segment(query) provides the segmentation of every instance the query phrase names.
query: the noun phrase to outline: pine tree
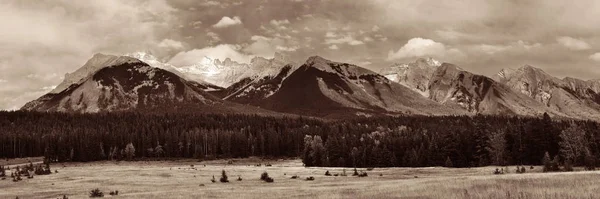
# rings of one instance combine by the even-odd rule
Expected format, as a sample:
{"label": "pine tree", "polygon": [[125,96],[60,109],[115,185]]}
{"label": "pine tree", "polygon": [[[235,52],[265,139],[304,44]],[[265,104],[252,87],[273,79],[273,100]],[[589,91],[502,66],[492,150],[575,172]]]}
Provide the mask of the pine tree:
{"label": "pine tree", "polygon": [[128,160],[132,160],[135,156],[135,148],[132,143],[128,143],[130,144],[127,144],[124,150],[124,154],[127,158]]}
{"label": "pine tree", "polygon": [[444,164],[444,166],[449,168],[454,166],[453,165],[453,164],[449,156],[448,156]]}

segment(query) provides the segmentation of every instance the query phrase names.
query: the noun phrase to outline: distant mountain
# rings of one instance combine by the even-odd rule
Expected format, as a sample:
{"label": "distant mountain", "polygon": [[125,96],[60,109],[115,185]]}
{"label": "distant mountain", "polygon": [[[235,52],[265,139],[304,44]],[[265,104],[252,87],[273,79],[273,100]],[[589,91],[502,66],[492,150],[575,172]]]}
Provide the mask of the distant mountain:
{"label": "distant mountain", "polygon": [[589,119],[600,120],[600,82],[592,80],[586,81],[569,77],[562,79],[556,78],[540,69],[529,65],[526,65],[516,70],[504,69],[495,77],[500,82],[505,84],[513,90],[531,97],[551,109],[563,113],[569,117],[580,119]]}
{"label": "distant mountain", "polygon": [[490,78],[468,72],[455,65],[444,63],[435,70],[430,80],[429,87],[429,95],[432,100],[451,106],[458,106],[472,113],[487,114],[498,114],[540,116],[547,112],[552,115],[562,115],[559,113],[551,110],[525,95],[515,92],[505,85],[499,83]]}
{"label": "distant mountain", "polygon": [[[83,78],[62,91],[55,93],[51,92],[25,105],[22,110],[38,111],[87,113],[121,111],[143,111],[215,113],[244,113],[274,115],[281,115],[281,114],[261,109],[251,106],[247,106],[225,101],[206,92],[205,87],[194,81],[188,81],[169,71],[151,66],[146,63],[134,58],[127,56],[96,55],[82,68],[73,73]],[[85,77],[83,71],[90,71],[97,68],[101,68]],[[111,60],[109,61],[97,61],[99,60]]]}
{"label": "distant mountain", "polygon": [[432,58],[419,58],[414,62],[406,64],[401,64],[397,63],[387,68],[382,69],[380,73],[392,81],[399,83],[408,87],[416,91],[425,97],[429,97],[429,90],[428,92],[429,81],[431,77],[434,72],[442,63]]}
{"label": "distant mountain", "polygon": [[297,69],[297,65],[293,63],[287,63],[285,59],[280,59],[282,58],[277,56],[273,59],[255,58],[251,61],[251,66],[257,67],[258,66],[262,68],[259,73],[245,75],[246,77],[227,88],[222,96],[224,97],[223,99],[246,104],[255,103],[268,97],[278,91],[284,81],[291,73]]}
{"label": "distant mountain", "polygon": [[203,88],[206,91],[215,91],[222,90],[223,88],[208,82],[204,81],[204,79],[200,78],[189,73],[185,73],[183,70],[176,67],[170,64],[159,61],[157,58],[150,53],[144,52],[137,52],[133,53],[127,54],[125,56],[132,57],[144,62],[153,67],[154,67],[166,70],[186,79],[191,81],[195,81],[199,87]]}
{"label": "distant mountain", "polygon": [[276,75],[285,65],[290,63],[285,55],[276,52],[273,59],[267,59],[260,57],[256,57],[252,59],[250,64],[240,63],[233,61],[228,58],[223,61],[217,59],[213,59],[208,57],[204,57],[201,62],[192,65],[179,67],[177,70],[187,78],[193,80],[201,80],[224,88],[228,87],[247,78],[253,79],[270,75]]}
{"label": "distant mountain", "polygon": [[318,56],[313,56],[284,80],[279,90],[258,104],[262,107],[278,111],[325,117],[338,117],[342,115],[400,114],[444,115],[459,114],[467,114],[464,111],[445,107],[420,95],[411,89],[391,81],[377,73],[355,65],[330,61]]}
{"label": "distant mountain", "polygon": [[[169,106],[188,103],[192,104],[213,105],[223,103],[217,98],[208,94],[196,84],[183,79],[172,73],[162,69],[152,67],[145,63],[136,59],[125,56],[120,56],[113,60],[127,60],[118,62],[111,62],[96,72],[84,78],[60,92],[47,94],[38,99],[26,104],[22,109],[26,110],[45,111],[76,112],[92,112],[117,111],[139,109]],[[98,58],[98,56],[94,56],[93,60]]]}
{"label": "distant mountain", "polygon": [[83,66],[72,73],[65,74],[64,80],[54,89],[49,93],[58,93],[65,90],[69,87],[74,84],[78,84],[91,74],[95,73],[106,66],[119,65],[127,63],[134,63],[140,61],[136,59],[131,57],[124,56],[120,56],[106,55],[98,53],[96,54],[83,65]]}

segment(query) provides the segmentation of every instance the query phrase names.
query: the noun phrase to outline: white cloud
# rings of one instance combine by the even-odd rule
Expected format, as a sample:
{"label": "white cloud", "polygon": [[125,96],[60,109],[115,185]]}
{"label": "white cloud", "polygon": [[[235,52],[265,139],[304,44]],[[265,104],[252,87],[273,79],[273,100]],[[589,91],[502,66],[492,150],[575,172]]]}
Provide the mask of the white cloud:
{"label": "white cloud", "polygon": [[292,52],[297,50],[299,48],[297,47],[290,47],[280,46],[276,46],[276,50],[281,51]]}
{"label": "white cloud", "polygon": [[284,41],[285,36],[279,35],[279,37],[272,38],[258,35],[251,36],[252,43],[245,47],[241,50],[246,53],[267,58],[272,58],[275,52],[282,51],[294,51],[298,49],[298,47],[290,47],[290,42]]}
{"label": "white cloud", "polygon": [[357,45],[361,45],[365,43],[363,41],[357,40],[354,37],[347,35],[339,38],[326,38],[325,40],[325,44],[342,44]]}
{"label": "white cloud", "polygon": [[337,50],[340,48],[336,45],[332,45],[328,47],[329,49],[333,50]]}
{"label": "white cloud", "polygon": [[210,44],[214,44],[220,41],[221,41],[221,39],[219,35],[217,33],[209,31],[205,34],[211,39],[209,42]]}
{"label": "white cloud", "polygon": [[326,33],[325,37],[329,38],[333,38],[337,37],[337,34],[333,32],[328,32],[330,31],[326,32]]}
{"label": "white cloud", "polygon": [[222,44],[220,45],[207,47],[200,49],[195,49],[188,51],[181,52],[175,55],[169,62],[170,63],[177,66],[182,66],[194,64],[199,62],[205,57],[210,57],[210,58],[223,60],[229,57],[231,60],[243,63],[249,63],[249,62],[253,56],[248,55],[240,52],[240,47],[235,45],[227,44]]}
{"label": "white cloud", "polygon": [[420,38],[412,38],[402,47],[396,52],[392,51],[389,52],[387,60],[395,60],[405,58],[415,57],[432,56],[436,55],[441,56],[445,54],[447,50],[444,44],[428,39]]}
{"label": "white cloud", "polygon": [[561,37],[558,37],[556,40],[558,43],[569,49],[574,50],[586,50],[591,48],[591,46],[583,40],[565,36]]}
{"label": "white cloud", "polygon": [[184,47],[182,42],[174,40],[168,39],[164,39],[157,45],[162,48],[175,49],[182,49]]}
{"label": "white cloud", "polygon": [[199,21],[192,22],[190,25],[195,28],[198,29],[196,28],[200,28],[203,23],[201,22],[203,21],[197,20]]}
{"label": "white cloud", "polygon": [[214,1],[211,0],[207,1],[201,4],[203,6],[221,6],[221,3],[217,1]]}
{"label": "white cloud", "polygon": [[487,54],[493,54],[507,50],[509,47],[510,46],[500,45],[493,45],[485,44],[481,44],[474,47],[476,51],[477,50],[483,52]]}
{"label": "white cloud", "polygon": [[469,47],[472,50],[476,52],[482,52],[490,55],[507,51],[512,50],[528,51],[543,46],[539,43],[531,43],[520,40],[519,41],[507,43],[508,44],[496,44],[498,45],[482,44],[476,45]]}
{"label": "white cloud", "polygon": [[600,52],[596,53],[595,53],[589,56],[589,59],[599,62],[600,62]]}
{"label": "white cloud", "polygon": [[374,25],[371,30],[374,32],[376,32],[380,30],[379,26],[375,25]]}
{"label": "white cloud", "polygon": [[283,20],[271,20],[270,23],[271,24],[275,26],[279,26],[283,25],[290,24],[289,20],[287,19]]}
{"label": "white cloud", "polygon": [[215,28],[223,28],[236,25],[242,24],[242,23],[241,19],[237,16],[236,16],[232,18],[228,17],[229,16],[224,16],[222,19],[212,26]]}

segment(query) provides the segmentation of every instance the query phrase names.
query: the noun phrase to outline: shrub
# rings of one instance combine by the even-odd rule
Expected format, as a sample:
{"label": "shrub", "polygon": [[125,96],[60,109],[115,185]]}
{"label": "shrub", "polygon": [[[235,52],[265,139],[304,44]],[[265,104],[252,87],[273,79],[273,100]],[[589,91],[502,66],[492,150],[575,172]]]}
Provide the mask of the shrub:
{"label": "shrub", "polygon": [[242,181],[241,175],[240,177],[239,175],[237,181]]}
{"label": "shrub", "polygon": [[114,196],[118,195],[119,193],[119,191],[117,190],[113,191],[112,190],[109,194],[109,195]]}
{"label": "shrub", "polygon": [[271,167],[273,165],[269,164],[265,164],[266,167]]}
{"label": "shrub", "polygon": [[502,174],[500,171],[500,169],[496,168],[494,172],[492,173],[496,175]]}
{"label": "shrub", "polygon": [[375,169],[371,167],[370,167],[366,169],[368,170],[366,171],[371,171]]}
{"label": "shrub", "polygon": [[296,175],[295,175],[290,178],[292,179],[298,179],[300,177]]}
{"label": "shrub", "polygon": [[6,174],[4,166],[1,166],[0,164],[0,177],[5,177],[6,175]]}
{"label": "shrub", "polygon": [[269,178],[269,176],[267,172],[263,172],[261,175],[260,179],[264,181],[268,178]]}
{"label": "shrub", "polygon": [[312,176],[308,177],[305,179],[308,181],[313,181],[316,179]]}
{"label": "shrub", "polygon": [[213,174],[211,181],[213,183],[217,182],[216,181],[214,176]]}
{"label": "shrub", "polygon": [[337,173],[332,176],[339,176],[339,174]]}
{"label": "shrub", "polygon": [[228,177],[226,174],[226,171],[222,170],[222,175],[220,179],[220,182],[224,183],[228,183],[229,182]]}
{"label": "shrub", "polygon": [[104,197],[104,193],[97,188],[92,190],[91,189],[89,196],[91,198],[100,197]]}
{"label": "shrub", "polygon": [[517,166],[516,171],[516,173],[525,173],[526,171],[525,167],[524,166],[522,167]]}
{"label": "shrub", "polygon": [[330,172],[328,170],[325,172],[325,176],[331,176]]}
{"label": "shrub", "polygon": [[354,168],[354,171],[352,176],[358,176],[359,174],[356,168]]}
{"label": "shrub", "polygon": [[369,175],[367,173],[363,171],[364,172],[362,172],[357,176],[360,177],[366,177]]}
{"label": "shrub", "polygon": [[265,180],[265,182],[270,183],[274,182],[274,179],[270,177],[267,177]]}

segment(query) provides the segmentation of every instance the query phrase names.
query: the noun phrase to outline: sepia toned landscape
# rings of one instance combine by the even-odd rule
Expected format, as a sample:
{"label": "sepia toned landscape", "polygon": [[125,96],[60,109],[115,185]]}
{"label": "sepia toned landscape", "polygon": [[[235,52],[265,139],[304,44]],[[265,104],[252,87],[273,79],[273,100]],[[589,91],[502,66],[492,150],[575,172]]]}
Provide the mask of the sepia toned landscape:
{"label": "sepia toned landscape", "polygon": [[526,1],[344,0],[112,0],[90,1],[54,0],[0,0],[0,198],[358,198],[426,198],[559,199],[600,198],[600,49],[600,0],[564,1],[560,0]]}

